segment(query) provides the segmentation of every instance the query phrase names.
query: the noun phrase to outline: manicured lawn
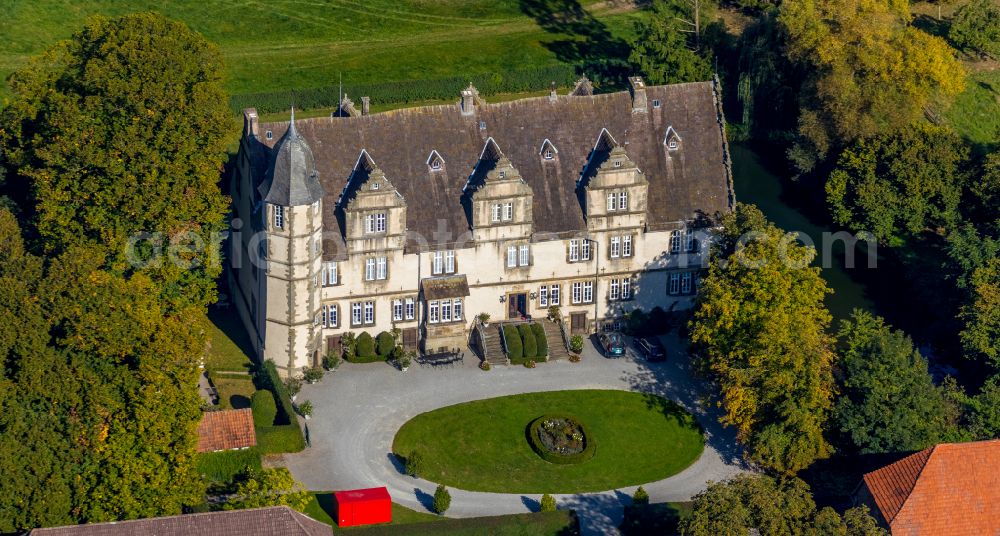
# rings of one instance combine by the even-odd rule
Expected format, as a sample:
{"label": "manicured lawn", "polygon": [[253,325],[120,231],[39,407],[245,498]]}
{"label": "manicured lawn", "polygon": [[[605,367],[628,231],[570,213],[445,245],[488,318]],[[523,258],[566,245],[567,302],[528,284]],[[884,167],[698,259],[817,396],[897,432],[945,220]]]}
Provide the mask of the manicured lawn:
{"label": "manicured lawn", "polygon": [[[336,85],[341,76],[345,85],[378,82],[441,78],[471,74],[501,72],[577,61],[578,50],[599,49],[608,34],[616,36],[630,35],[636,12],[630,6],[592,0],[560,2],[549,0],[335,0],[324,2],[303,2],[296,0],[275,0],[264,2],[177,0],[167,2],[148,0],[37,0],[0,3],[0,79],[32,57],[77,30],[87,16],[97,14],[113,16],[151,9],[184,22],[220,47],[228,69],[227,88],[233,95]],[[560,41],[581,41],[579,47],[565,43],[547,44]],[[578,10],[581,3],[594,14]]]}
{"label": "manicured lawn", "polygon": [[250,342],[245,331],[234,310],[220,311],[212,309],[205,323],[209,336],[209,349],[205,364],[207,371],[249,371],[253,365],[250,355]]}
{"label": "manicured lawn", "polygon": [[963,136],[973,143],[984,146],[996,145],[1000,138],[1000,70],[975,72],[968,79],[966,90],[956,98],[955,102],[944,115],[945,120]]}
{"label": "manicured lawn", "polygon": [[218,483],[229,482],[235,475],[240,473],[247,467],[257,470],[261,470],[261,461],[259,451],[255,448],[226,451],[221,452],[201,453],[197,455],[197,471],[209,481]]}
{"label": "manicured lawn", "polygon": [[214,373],[211,377],[213,383],[217,389],[219,394],[219,405],[224,409],[240,409],[250,407],[250,400],[256,389],[250,375],[241,376],[229,375],[222,373]]}
{"label": "manicured lawn", "polygon": [[[477,401],[447,407],[419,415],[405,424],[394,437],[393,452],[404,457],[417,451],[422,459],[421,477],[465,490],[519,493],[564,493],[597,491],[655,481],[680,472],[696,460],[703,450],[703,438],[699,427],[692,416],[671,402],[657,396],[621,391],[595,390],[578,390],[524,394]],[[543,461],[530,447],[525,436],[527,424],[542,414],[571,414],[585,423],[598,446],[593,459],[575,465],[558,465]]]}

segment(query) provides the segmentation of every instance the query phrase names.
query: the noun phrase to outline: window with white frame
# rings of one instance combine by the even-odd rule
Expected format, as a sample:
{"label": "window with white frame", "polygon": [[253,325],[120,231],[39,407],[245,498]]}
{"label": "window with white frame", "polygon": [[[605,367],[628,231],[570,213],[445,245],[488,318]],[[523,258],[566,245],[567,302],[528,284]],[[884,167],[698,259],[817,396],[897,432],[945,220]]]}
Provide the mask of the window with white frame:
{"label": "window with white frame", "polygon": [[548,307],[548,286],[542,285],[539,289],[538,295],[539,305],[541,307]]}
{"label": "window with white frame", "polygon": [[618,193],[618,210],[624,211],[628,209],[628,191],[622,191]]}
{"label": "window with white frame", "polygon": [[403,321],[403,303],[402,299],[392,299],[392,317],[393,321]]}
{"label": "window with white frame", "polygon": [[631,299],[632,295],[632,286],[630,278],[624,278],[622,281],[622,286],[621,295],[623,300]]}
{"label": "window with white frame", "polygon": [[690,230],[686,234],[686,242],[685,247],[686,251],[690,252],[694,252],[696,250],[696,246],[695,233]]}
{"label": "window with white frame", "polygon": [[439,314],[439,301],[431,301],[428,305],[428,321],[431,323],[436,323],[440,321]]}
{"label": "window with white frame", "polygon": [[322,307],[321,311],[322,317],[322,323],[323,327],[337,328],[339,324],[339,315],[338,306],[334,304],[330,304]]}
{"label": "window with white frame", "polygon": [[376,279],[381,280],[387,279],[387,257],[377,257],[376,260]]}
{"label": "window with white frame", "polygon": [[594,284],[591,280],[583,283],[583,293],[582,297],[584,303],[593,303],[593,298]]}
{"label": "window with white frame", "polygon": [[607,210],[612,211],[616,210],[617,205],[616,196],[612,191],[607,194]]}
{"label": "window with white frame", "polygon": [[668,293],[672,295],[680,294],[680,280],[681,278],[679,273],[671,273],[669,277],[668,289]]}
{"label": "window with white frame", "polygon": [[693,274],[690,272],[686,272],[681,275],[681,286],[680,290],[681,294],[692,294],[692,284]]}
{"label": "window with white frame", "polygon": [[274,218],[274,227],[278,229],[284,229],[284,207],[279,205],[274,205],[274,212],[273,210]]}
{"label": "window with white frame", "polygon": [[441,322],[450,322],[451,320],[452,302],[449,300],[442,300],[441,303],[441,312],[440,310],[441,318]]}
{"label": "window with white frame", "polygon": [[353,303],[351,306],[352,315],[351,318],[352,325],[357,326],[362,325],[363,316],[362,315],[362,305],[359,301],[359,303]]}
{"label": "window with white frame", "polygon": [[432,256],[432,274],[435,275],[442,274],[444,270],[444,252],[440,251],[435,251]]}
{"label": "window with white frame", "polygon": [[517,267],[517,246],[508,246],[507,251],[507,268]]}
{"label": "window with white frame", "polygon": [[456,258],[454,250],[446,250],[445,253],[445,262],[444,269],[445,273],[455,273],[456,270],[455,261]]}
{"label": "window with white frame", "polygon": [[273,131],[269,130],[268,129],[265,133],[265,136],[267,140],[269,140],[273,139]]}
{"label": "window with white frame", "polygon": [[457,299],[435,300],[428,302],[428,322],[431,323],[457,322],[462,320],[463,316],[463,306],[462,299],[456,298]]}
{"label": "window with white frame", "polygon": [[369,258],[365,260],[365,280],[370,281],[375,280],[376,271],[375,270],[375,258]]}
{"label": "window with white frame", "polygon": [[569,242],[569,262],[590,261],[591,247],[589,239],[571,239]]}
{"label": "window with white frame", "polygon": [[404,310],[405,320],[415,320],[415,302],[414,298],[409,297],[405,299],[404,306],[405,306]]}
{"label": "window with white frame", "polygon": [[633,253],[632,244],[632,235],[623,235],[622,238],[622,257],[631,257]]}
{"label": "window with white frame", "polygon": [[524,244],[519,246],[519,266],[528,266],[530,263],[530,245]]}
{"label": "window with white frame", "polygon": [[338,284],[338,267],[336,262],[324,262],[323,277],[323,282],[324,286],[332,286]]}
{"label": "window with white frame", "polygon": [[513,218],[513,202],[507,202],[509,203],[504,203],[503,208],[503,221],[511,221]]}
{"label": "window with white frame", "polygon": [[589,261],[591,257],[591,245],[590,240],[586,239],[582,239],[581,250],[581,261]]}
{"label": "window with white frame", "polygon": [[374,324],[375,320],[375,312],[374,301],[365,301],[364,304],[364,323],[367,325]]}
{"label": "window with white frame", "polygon": [[579,243],[577,239],[573,239],[569,241],[569,262],[575,262],[579,261]]}
{"label": "window with white frame", "polygon": [[456,322],[462,320],[463,307],[461,299],[453,299],[453,318]]}
{"label": "window with white frame", "polygon": [[560,285],[551,285],[549,295],[549,304],[555,306],[560,305]]}
{"label": "window with white frame", "polygon": [[546,150],[544,153],[544,159],[547,160],[552,160],[554,157],[553,152],[550,150]]}
{"label": "window with white frame", "polygon": [[502,208],[500,204],[493,204],[491,210],[491,222],[501,222],[501,212]]}
{"label": "window with white frame", "polygon": [[671,253],[680,253],[681,247],[685,240],[685,230],[676,230],[671,233],[670,244],[670,249]]}
{"label": "window with white frame", "polygon": [[571,303],[576,304],[582,303],[582,282],[574,282],[571,286]]}
{"label": "window with white frame", "polygon": [[613,236],[610,240],[609,254],[612,259],[621,257],[621,237],[617,236]]}
{"label": "window with white frame", "polygon": [[609,300],[614,301],[621,299],[619,293],[620,291],[620,286],[619,279],[611,279],[609,286]]}
{"label": "window with white frame", "polygon": [[374,214],[369,214],[365,216],[365,233],[371,234],[372,233],[380,233],[386,231],[386,213],[376,213]]}

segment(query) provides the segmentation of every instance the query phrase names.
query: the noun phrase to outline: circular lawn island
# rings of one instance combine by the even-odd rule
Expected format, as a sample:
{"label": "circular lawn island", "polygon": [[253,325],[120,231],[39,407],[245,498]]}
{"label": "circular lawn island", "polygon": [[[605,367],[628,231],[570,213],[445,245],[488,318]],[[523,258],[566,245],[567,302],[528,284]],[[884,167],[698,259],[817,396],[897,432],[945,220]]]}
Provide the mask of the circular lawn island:
{"label": "circular lawn island", "polygon": [[702,431],[692,416],[673,402],[654,395],[612,390],[572,390],[515,395],[463,403],[420,414],[404,424],[395,437],[392,451],[403,459],[416,453],[419,459],[418,477],[464,490],[515,493],[570,493],[599,491],[660,480],[684,470],[699,457],[704,447]]}

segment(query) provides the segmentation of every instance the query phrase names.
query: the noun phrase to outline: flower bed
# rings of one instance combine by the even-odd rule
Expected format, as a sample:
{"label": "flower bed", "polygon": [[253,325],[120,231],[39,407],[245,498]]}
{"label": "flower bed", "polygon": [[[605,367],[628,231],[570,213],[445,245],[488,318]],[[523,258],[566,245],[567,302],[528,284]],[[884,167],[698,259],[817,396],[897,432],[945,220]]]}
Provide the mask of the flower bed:
{"label": "flower bed", "polygon": [[596,443],[593,437],[589,435],[584,425],[578,419],[564,415],[543,415],[530,423],[527,432],[529,443],[534,451],[543,459],[551,463],[562,464],[575,464],[584,462],[592,458],[596,449]]}

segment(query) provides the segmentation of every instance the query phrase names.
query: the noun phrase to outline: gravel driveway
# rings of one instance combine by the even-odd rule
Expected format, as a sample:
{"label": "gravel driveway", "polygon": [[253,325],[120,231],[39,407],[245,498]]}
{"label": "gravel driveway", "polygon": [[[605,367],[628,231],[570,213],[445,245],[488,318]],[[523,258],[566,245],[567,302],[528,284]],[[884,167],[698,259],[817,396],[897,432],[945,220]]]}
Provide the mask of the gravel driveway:
{"label": "gravel driveway", "polygon": [[[393,436],[404,423],[417,414],[453,404],[492,397],[531,392],[574,389],[615,389],[655,393],[678,403],[696,416],[706,432],[706,449],[697,461],[679,474],[644,485],[653,502],[685,501],[704,489],[707,482],[723,480],[744,470],[733,432],[720,427],[717,410],[703,405],[704,385],[691,377],[688,359],[674,335],[663,338],[669,355],[665,363],[649,363],[636,359],[606,359],[588,344],[580,364],[561,361],[540,364],[533,370],[521,366],[497,367],[487,372],[477,369],[478,360],[468,351],[465,365],[441,370],[414,366],[405,374],[383,363],[345,364],[317,384],[304,386],[297,400],[311,400],[315,408],[314,417],[307,422],[311,446],[301,453],[285,456],[286,467],[310,490],[334,490],[386,486],[395,502],[420,511],[428,510],[436,484],[404,475],[390,453]],[[579,512],[585,534],[612,534],[621,520],[623,506],[629,503],[634,487],[603,492],[555,496],[560,508],[573,508]],[[448,517],[490,516],[536,510],[539,496],[465,491],[451,488],[452,501]]]}

